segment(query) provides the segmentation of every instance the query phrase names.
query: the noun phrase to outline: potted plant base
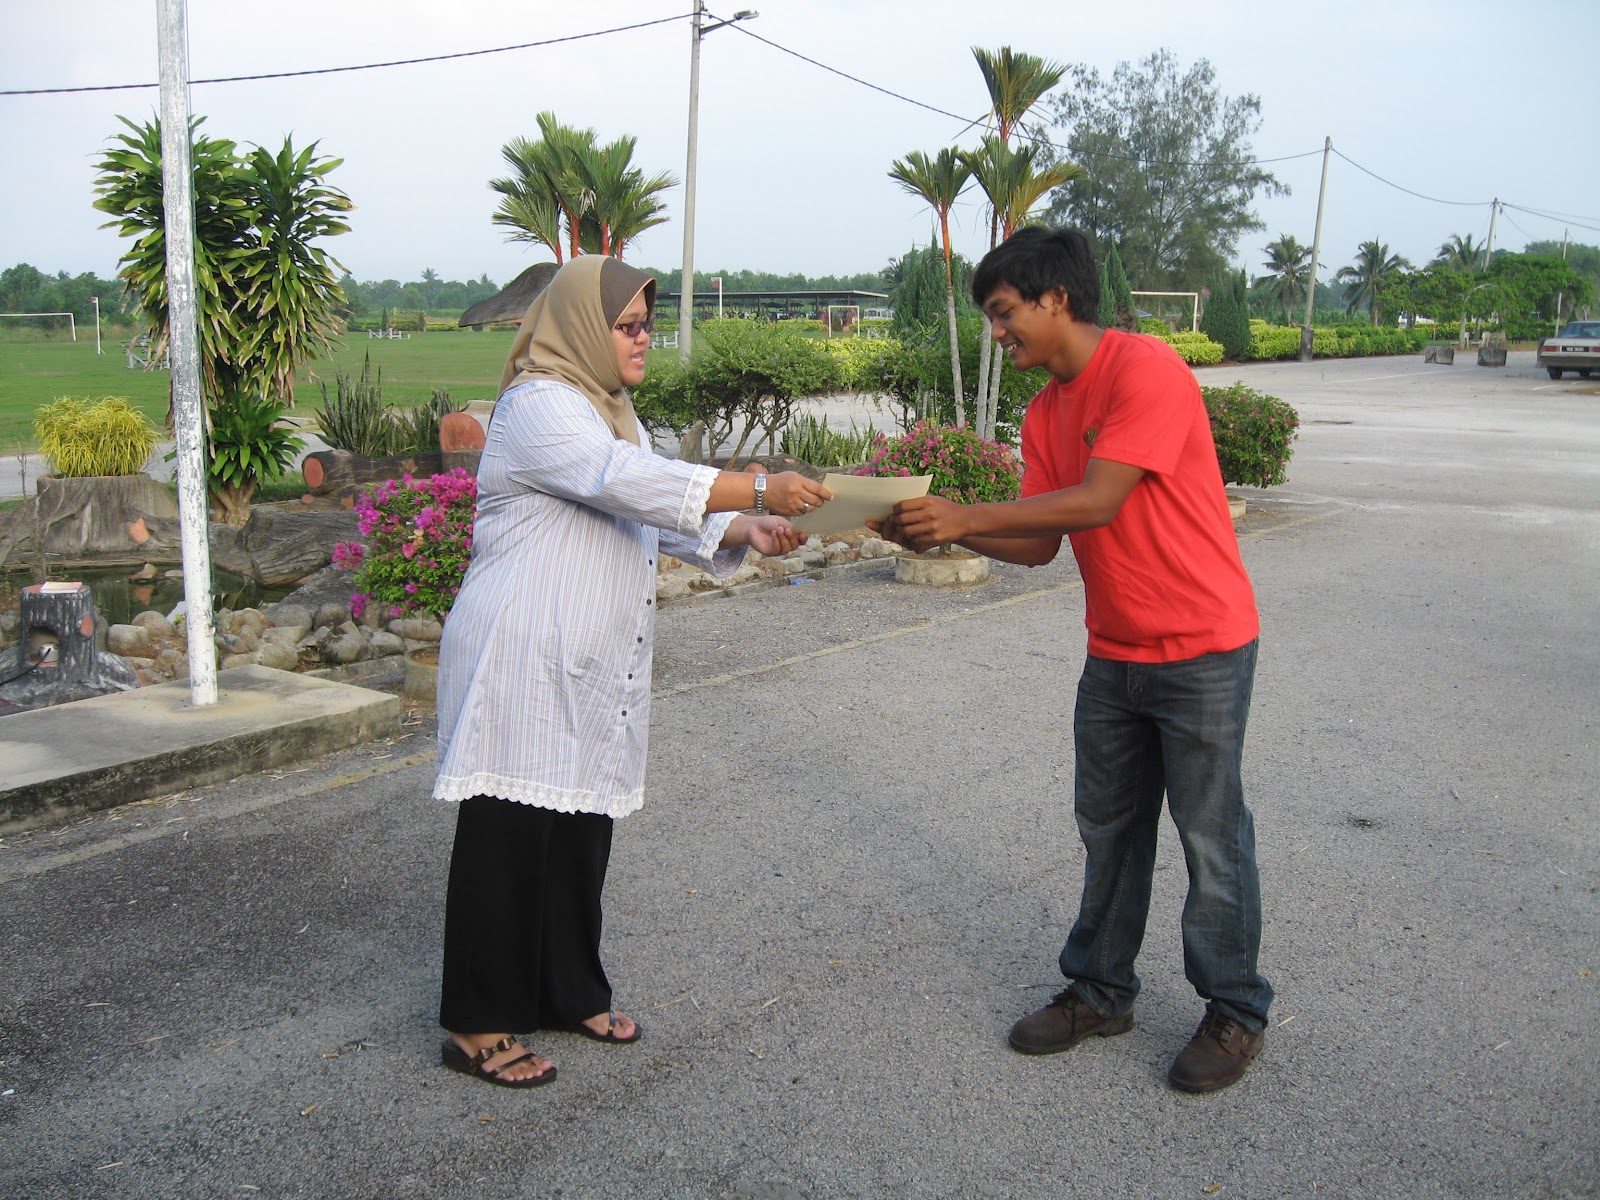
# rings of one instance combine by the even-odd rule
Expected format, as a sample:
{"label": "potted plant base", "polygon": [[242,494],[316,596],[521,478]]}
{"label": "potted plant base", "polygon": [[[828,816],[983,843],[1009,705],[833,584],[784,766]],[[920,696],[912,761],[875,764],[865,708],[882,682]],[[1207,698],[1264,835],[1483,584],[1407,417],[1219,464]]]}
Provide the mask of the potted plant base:
{"label": "potted plant base", "polygon": [[991,574],[989,561],[986,557],[960,547],[940,547],[921,555],[901,555],[895,562],[895,582],[940,587],[966,587],[979,585],[987,581]]}
{"label": "potted plant base", "polygon": [[419,702],[434,703],[436,698],[439,663],[439,649],[436,645],[409,650],[405,654],[405,664],[402,694],[406,699]]}

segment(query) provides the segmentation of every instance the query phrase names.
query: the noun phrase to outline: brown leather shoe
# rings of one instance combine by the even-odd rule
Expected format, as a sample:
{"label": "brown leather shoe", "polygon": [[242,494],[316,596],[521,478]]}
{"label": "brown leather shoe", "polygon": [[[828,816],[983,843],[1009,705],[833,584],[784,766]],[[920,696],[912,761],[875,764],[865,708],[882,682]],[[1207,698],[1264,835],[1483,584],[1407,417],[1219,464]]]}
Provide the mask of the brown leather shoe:
{"label": "brown leather shoe", "polygon": [[1169,1082],[1174,1088],[1193,1093],[1212,1092],[1229,1086],[1241,1077],[1263,1046],[1265,1032],[1249,1032],[1238,1021],[1208,1009],[1193,1037],[1175,1059],[1169,1071]]}
{"label": "brown leather shoe", "polygon": [[1070,987],[1055,995],[1048,1005],[1016,1022],[1009,1035],[1009,1045],[1021,1053],[1037,1055],[1058,1053],[1070,1049],[1091,1036],[1109,1037],[1127,1032],[1133,1025],[1132,1011],[1110,1018],[1101,1017]]}

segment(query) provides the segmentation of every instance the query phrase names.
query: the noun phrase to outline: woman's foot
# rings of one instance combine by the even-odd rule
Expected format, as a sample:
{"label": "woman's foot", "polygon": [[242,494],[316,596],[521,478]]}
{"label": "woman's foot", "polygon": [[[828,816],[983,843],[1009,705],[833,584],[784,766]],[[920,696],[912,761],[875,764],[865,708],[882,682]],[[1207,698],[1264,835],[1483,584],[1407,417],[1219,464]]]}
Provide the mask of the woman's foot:
{"label": "woman's foot", "polygon": [[[450,1033],[450,1040],[468,1063],[476,1064],[465,1073],[477,1074],[491,1081],[513,1086],[532,1086],[532,1081],[555,1076],[556,1066],[548,1059],[533,1054],[513,1039],[510,1034],[466,1034]],[[478,1058],[485,1050],[495,1050],[486,1058]]]}
{"label": "woman's foot", "polygon": [[588,1018],[573,1027],[574,1031],[595,1040],[616,1044],[627,1044],[638,1040],[643,1031],[637,1022],[623,1014],[613,1011],[607,1011]]}

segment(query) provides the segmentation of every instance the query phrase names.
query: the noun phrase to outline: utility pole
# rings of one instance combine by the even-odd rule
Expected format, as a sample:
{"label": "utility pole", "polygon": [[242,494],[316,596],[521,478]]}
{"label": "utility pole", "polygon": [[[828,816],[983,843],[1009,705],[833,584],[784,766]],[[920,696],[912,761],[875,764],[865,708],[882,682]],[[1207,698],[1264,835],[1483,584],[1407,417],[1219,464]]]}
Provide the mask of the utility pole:
{"label": "utility pole", "polygon": [[[1563,299],[1563,293],[1558,291],[1556,301],[1554,317],[1555,321],[1555,328],[1553,332],[1559,334],[1563,324],[1561,314]],[[1566,262],[1569,230],[1565,228],[1563,232],[1562,255],[1563,261]]]}
{"label": "utility pole", "polygon": [[204,456],[205,427],[200,384],[195,273],[194,228],[185,0],[157,0],[164,223],[173,422],[177,449],[177,476],[191,706],[198,708],[216,704],[217,697],[206,482]]}
{"label": "utility pole", "polygon": [[1491,218],[1485,250],[1484,265],[1484,270],[1487,271],[1491,262],[1496,219],[1499,206],[1498,198],[1494,198],[1491,205]]}
{"label": "utility pole", "polygon": [[736,22],[756,17],[758,13],[752,10],[738,11],[732,18],[705,25],[705,0],[695,0],[691,23],[691,45],[687,153],[684,187],[684,231],[679,323],[679,360],[687,365],[691,356],[694,282],[694,253],[700,44],[706,34]]}
{"label": "utility pole", "polygon": [[1325,142],[1321,177],[1304,316],[1301,333],[1299,361],[1310,362],[1313,357],[1313,331],[1312,326],[1319,254],[1329,157],[1331,150],[1331,137],[1325,136]]}

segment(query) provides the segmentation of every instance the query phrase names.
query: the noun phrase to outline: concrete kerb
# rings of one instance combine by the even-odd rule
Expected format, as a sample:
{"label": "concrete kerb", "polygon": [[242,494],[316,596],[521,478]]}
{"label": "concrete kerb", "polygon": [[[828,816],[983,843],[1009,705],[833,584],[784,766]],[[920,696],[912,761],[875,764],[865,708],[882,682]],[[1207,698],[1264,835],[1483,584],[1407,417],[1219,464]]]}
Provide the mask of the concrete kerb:
{"label": "concrete kerb", "polygon": [[402,702],[394,695],[254,665],[219,672],[217,704],[192,708],[187,681],[161,684],[11,715],[0,721],[0,759],[7,763],[7,779],[0,786],[0,835],[56,823],[75,815],[218,782],[397,734]]}

